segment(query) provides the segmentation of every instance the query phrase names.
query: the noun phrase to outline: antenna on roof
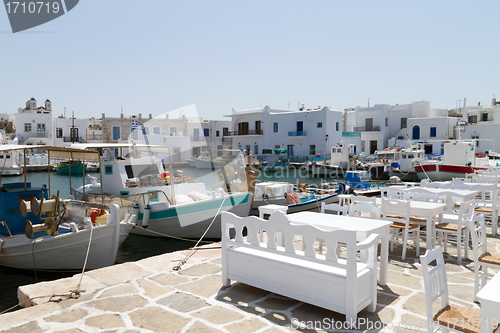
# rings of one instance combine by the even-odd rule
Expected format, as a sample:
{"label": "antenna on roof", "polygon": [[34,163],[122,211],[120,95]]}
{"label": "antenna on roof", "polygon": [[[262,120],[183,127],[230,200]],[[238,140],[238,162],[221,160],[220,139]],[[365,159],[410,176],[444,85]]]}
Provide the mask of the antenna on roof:
{"label": "antenna on roof", "polygon": [[370,106],[370,98],[368,98],[368,109]]}
{"label": "antenna on roof", "polygon": [[66,107],[64,107],[64,120],[66,117]]}
{"label": "antenna on roof", "polygon": [[123,106],[121,106],[121,114],[123,117]]}

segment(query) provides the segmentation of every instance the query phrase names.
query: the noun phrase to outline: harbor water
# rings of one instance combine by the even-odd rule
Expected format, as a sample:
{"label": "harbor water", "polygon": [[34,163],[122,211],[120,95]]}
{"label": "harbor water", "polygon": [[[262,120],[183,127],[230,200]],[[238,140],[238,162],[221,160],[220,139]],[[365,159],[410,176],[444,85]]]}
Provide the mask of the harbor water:
{"label": "harbor water", "polygon": [[[191,241],[185,241],[169,238],[151,237],[136,235],[129,235],[118,251],[116,263],[121,263],[138,260],[149,257],[185,249],[192,247],[195,243]],[[0,280],[2,284],[0,291],[0,313],[18,304],[17,289],[20,286],[72,276],[79,272],[35,272],[31,270],[20,270],[0,266]],[[313,178],[302,169],[289,169],[282,172],[268,173],[259,172],[257,182],[272,181],[297,182],[307,182],[313,184],[320,184],[324,182],[340,181],[336,179],[327,179]],[[55,172],[50,172],[50,195],[56,194],[58,189],[61,198],[69,198],[70,178],[66,175],[60,175]],[[182,168],[185,177],[199,178],[209,187],[222,183],[214,178],[212,170],[208,169]],[[28,172],[25,179],[33,186],[41,186],[45,184],[49,188],[49,172]],[[24,182],[24,176],[18,177],[1,177],[1,183]],[[71,176],[71,187],[77,188],[83,184],[83,176]],[[100,173],[89,173],[92,177],[100,178]]]}

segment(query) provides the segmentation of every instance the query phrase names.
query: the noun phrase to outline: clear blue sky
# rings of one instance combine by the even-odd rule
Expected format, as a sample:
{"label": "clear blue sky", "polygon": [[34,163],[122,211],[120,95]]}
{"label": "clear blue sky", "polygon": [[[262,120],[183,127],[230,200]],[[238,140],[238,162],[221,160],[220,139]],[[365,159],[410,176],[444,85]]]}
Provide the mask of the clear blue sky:
{"label": "clear blue sky", "polygon": [[500,41],[497,15],[500,11],[500,1],[403,1],[334,1],[254,0],[250,1],[82,0],[73,10],[55,20],[24,32],[12,34],[5,10],[0,10],[0,112],[13,113],[33,96],[41,103],[47,98],[52,99],[54,114],[62,114],[65,107],[79,117],[119,116],[122,105],[126,116],[140,113],[157,115],[195,103],[199,115],[207,119],[220,119],[231,112],[231,108],[246,109],[268,105],[274,108],[297,109],[299,101],[308,107],[329,106],[335,109],[366,105],[383,104],[409,103],[425,99],[435,108],[455,108],[458,100],[467,97],[467,105],[490,105],[493,94],[497,93],[500,100],[499,77]]}

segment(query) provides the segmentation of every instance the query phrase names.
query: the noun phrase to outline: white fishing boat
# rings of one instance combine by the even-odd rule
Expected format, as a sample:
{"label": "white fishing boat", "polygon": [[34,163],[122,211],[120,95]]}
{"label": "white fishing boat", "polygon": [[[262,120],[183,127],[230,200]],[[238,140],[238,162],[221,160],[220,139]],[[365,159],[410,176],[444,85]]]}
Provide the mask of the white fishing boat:
{"label": "white fishing boat", "polygon": [[19,176],[23,174],[22,168],[14,162],[14,159],[11,152],[7,151],[1,151],[0,154],[0,175],[3,176]]}
{"label": "white fishing boat", "polygon": [[342,183],[318,185],[312,185],[304,183],[298,183],[294,184],[286,182],[270,181],[255,184],[255,196],[253,204],[251,214],[258,216],[259,212],[258,208],[264,205],[273,204],[277,205],[288,206],[287,213],[293,213],[303,211],[315,210],[319,211],[322,203],[328,204],[333,203],[339,203],[338,195],[346,193],[350,189]]}
{"label": "white fishing boat", "polygon": [[350,159],[350,155],[352,155],[354,145],[347,146],[343,145],[337,145],[331,148],[330,160],[325,158],[321,161],[316,161],[311,164],[311,173],[316,177],[345,177],[346,171],[349,170],[355,170],[356,168],[353,163]]}
{"label": "white fishing boat", "polygon": [[[71,192],[78,199],[95,202],[108,202],[115,199],[119,204],[124,212],[137,215],[137,227],[130,232],[150,236],[171,236],[187,238],[199,238],[203,235],[207,238],[221,239],[220,215],[221,211],[230,211],[240,216],[247,216],[250,211],[253,193],[248,190],[244,166],[239,163],[228,165],[214,173],[216,177],[222,184],[211,189],[198,180],[185,178],[177,179],[172,171],[165,171],[160,160],[152,156],[110,161],[102,163],[101,184],[96,180]],[[156,146],[134,145],[135,152],[168,153],[168,147]],[[242,161],[243,156],[237,158]]]}
{"label": "white fishing boat", "polygon": [[442,157],[442,161],[426,161],[415,166],[415,170],[420,180],[429,178],[432,181],[448,181],[454,178],[465,178],[467,174],[472,174],[476,171],[481,170],[489,170],[498,169],[499,165],[494,159],[490,160],[486,153],[476,153],[476,140],[454,140],[444,144],[444,153]]}
{"label": "white fishing boat", "polygon": [[[25,180],[21,182],[3,184],[0,190],[0,208],[3,213],[0,219],[0,265],[23,269],[50,270],[81,270],[86,262],[86,269],[100,268],[114,264],[119,245],[125,240],[133,226],[132,221],[133,217],[128,215],[121,219],[119,207],[115,205],[98,205],[59,199],[59,192],[50,198],[50,180],[49,186],[33,187]],[[60,147],[40,146],[18,146],[11,149],[44,149],[53,157],[65,158],[98,159],[97,152]],[[93,208],[107,213],[93,223],[88,213]]]}

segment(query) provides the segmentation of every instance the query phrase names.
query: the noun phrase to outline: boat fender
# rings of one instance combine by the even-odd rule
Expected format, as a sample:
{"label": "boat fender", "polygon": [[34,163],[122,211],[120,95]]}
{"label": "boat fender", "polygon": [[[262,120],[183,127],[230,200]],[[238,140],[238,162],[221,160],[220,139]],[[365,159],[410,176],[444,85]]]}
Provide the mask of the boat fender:
{"label": "boat fender", "polygon": [[149,205],[146,205],[144,208],[142,224],[142,226],[145,230],[148,227],[149,223],[150,212],[150,208]]}
{"label": "boat fender", "polygon": [[135,215],[134,220],[132,220],[132,223],[135,225],[137,225],[139,213],[139,208],[138,204],[135,204],[132,209],[132,215]]}
{"label": "boat fender", "polygon": [[136,225],[135,218],[136,220],[136,215],[134,214],[130,214],[129,219],[125,221],[126,223],[131,224],[135,227]]}

